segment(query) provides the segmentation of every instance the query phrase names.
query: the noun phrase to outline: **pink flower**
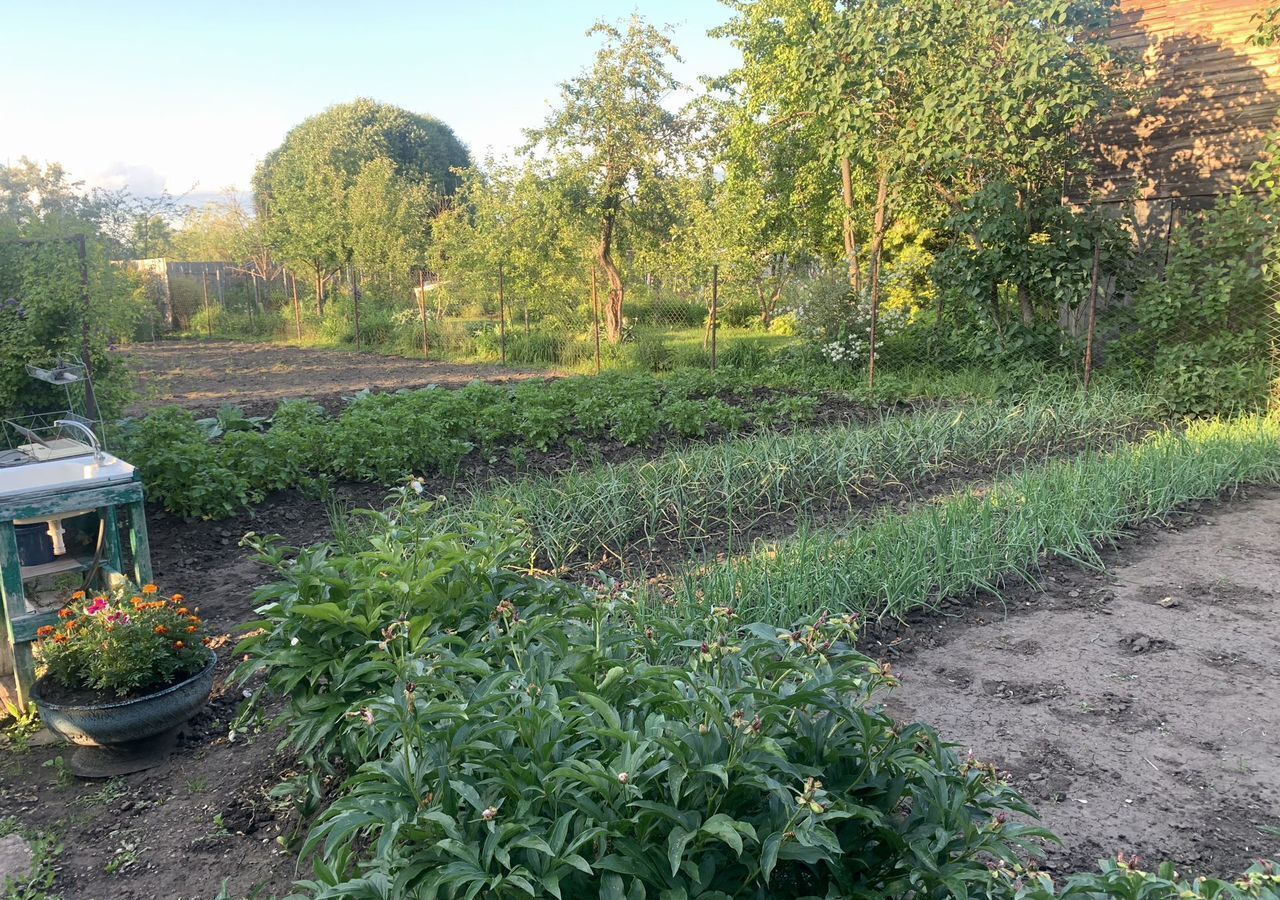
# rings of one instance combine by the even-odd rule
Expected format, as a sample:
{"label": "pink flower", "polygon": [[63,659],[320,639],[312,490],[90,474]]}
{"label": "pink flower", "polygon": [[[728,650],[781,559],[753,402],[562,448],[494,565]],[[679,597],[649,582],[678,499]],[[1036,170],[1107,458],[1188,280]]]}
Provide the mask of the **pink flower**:
{"label": "pink flower", "polygon": [[109,605],[106,599],[102,597],[96,597],[93,601],[84,611],[90,615],[95,615],[109,608]]}
{"label": "pink flower", "polygon": [[121,611],[116,611],[111,613],[107,617],[107,622],[112,624],[125,625],[129,624],[130,620],[128,615]]}

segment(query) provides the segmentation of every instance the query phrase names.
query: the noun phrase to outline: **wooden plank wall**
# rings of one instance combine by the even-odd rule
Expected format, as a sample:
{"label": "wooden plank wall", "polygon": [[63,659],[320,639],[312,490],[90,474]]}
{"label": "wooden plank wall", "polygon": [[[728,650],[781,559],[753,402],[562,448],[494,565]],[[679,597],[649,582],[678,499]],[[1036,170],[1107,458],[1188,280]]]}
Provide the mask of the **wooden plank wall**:
{"label": "wooden plank wall", "polygon": [[[1264,6],[1264,0],[1120,0],[1109,43],[1140,58],[1146,103],[1105,127],[1099,140],[1100,171],[1096,184],[1105,198],[1137,197],[1153,205],[1176,207],[1200,205],[1186,201],[1221,194],[1245,182],[1249,168],[1261,151],[1265,134],[1280,125],[1280,47],[1258,48],[1248,41],[1258,24],[1251,19]],[[1183,197],[1183,203],[1158,203]]]}

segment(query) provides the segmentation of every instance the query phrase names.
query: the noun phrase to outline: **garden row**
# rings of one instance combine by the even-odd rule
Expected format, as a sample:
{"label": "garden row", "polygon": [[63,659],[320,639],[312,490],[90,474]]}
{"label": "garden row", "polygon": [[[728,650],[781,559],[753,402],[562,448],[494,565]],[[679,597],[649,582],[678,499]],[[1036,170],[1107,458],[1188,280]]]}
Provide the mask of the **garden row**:
{"label": "garden row", "polygon": [[[586,458],[589,440],[638,447],[660,440],[692,439],[756,428],[789,427],[818,420],[827,398],[819,392],[764,388],[754,377],[732,371],[716,373],[692,370],[662,378],[646,375],[611,375],[526,383],[514,388],[476,382],[460,390],[428,389],[356,396],[338,415],[331,415],[314,402],[284,401],[269,420],[248,419],[231,407],[214,419],[197,421],[190,412],[176,407],[162,408],[137,421],[124,422],[117,440],[122,454],[138,467],[151,498],[181,516],[223,518],[277,490],[307,486],[322,476],[393,485],[410,476],[453,472],[472,454],[496,461],[501,450],[518,466],[531,454],[560,448]],[[832,411],[837,417],[846,414],[847,406]]]}
{"label": "garden row", "polygon": [[1054,554],[1084,559],[1130,524],[1247,481],[1280,482],[1280,419],[1257,417],[1158,432],[1131,446],[1033,466],[978,493],[961,494],[836,535],[814,535],[718,569],[693,572],[679,603],[653,603],[606,579],[585,587],[529,573],[527,534],[518,524],[489,520],[441,533],[433,506],[411,490],[343,544],[296,552],[262,542],[258,548],[279,579],[259,591],[260,626],[242,646],[241,677],[263,677],[266,690],[285,699],[282,721],[317,803],[331,771],[348,774],[301,848],[315,874],[299,888],[309,897],[556,897],[560,898],[957,897],[1049,900],[1056,897],[1280,897],[1280,878],[1263,862],[1237,883],[1181,880],[1168,869],[1146,874],[1124,858],[1059,884],[1024,867],[1045,832],[1021,823],[1032,811],[989,765],[960,757],[924,724],[893,721],[878,698],[893,676],[856,650],[860,613],[896,613],[1024,574]]}
{"label": "garden row", "polygon": [[684,556],[710,548],[727,549],[769,525],[792,526],[824,514],[846,514],[858,503],[949,478],[987,477],[1028,461],[1089,449],[1103,449],[1131,440],[1151,425],[1153,404],[1141,395],[1105,390],[1086,395],[1079,392],[1041,393],[1014,404],[990,402],[940,407],[859,423],[785,433],[771,432],[670,452],[652,459],[600,464],[562,474],[529,477],[499,484],[460,502],[444,502],[431,513],[443,530],[490,518],[523,521],[530,531],[530,550],[553,569],[605,556],[625,561],[629,550],[663,550],[673,544]]}
{"label": "garden row", "polygon": [[1189,501],[1212,498],[1245,482],[1280,483],[1280,417],[1273,415],[1190,423],[1184,431],[1157,431],[1131,447],[1030,467],[1012,477],[946,497],[901,514],[884,514],[870,522],[845,530],[808,532],[737,558],[687,572],[677,592],[677,604],[695,619],[707,605],[735,606],[744,617],[786,624],[826,611],[895,616],[984,590],[997,590],[1003,581],[1031,578],[1042,563],[1053,558],[1097,563],[1095,545],[1120,537],[1132,524],[1165,514]]}

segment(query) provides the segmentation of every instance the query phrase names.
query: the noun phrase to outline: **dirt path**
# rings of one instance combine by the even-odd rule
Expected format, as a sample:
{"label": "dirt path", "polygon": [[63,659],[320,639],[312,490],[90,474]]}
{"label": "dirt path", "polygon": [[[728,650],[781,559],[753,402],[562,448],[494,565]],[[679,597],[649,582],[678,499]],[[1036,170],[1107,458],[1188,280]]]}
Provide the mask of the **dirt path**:
{"label": "dirt path", "polygon": [[436,385],[458,388],[478,379],[498,383],[547,376],[547,372],[492,366],[468,365],[337,350],[312,350],[278,345],[224,341],[166,341],[153,344],[133,344],[124,351],[128,366],[137,376],[140,399],[128,411],[135,415],[160,405],[175,404],[202,411],[213,411],[228,401],[244,407],[249,414],[269,414],[281,399],[308,398],[330,405],[341,405],[342,399],[361,390],[387,391]]}
{"label": "dirt path", "polygon": [[898,716],[931,722],[945,738],[1004,768],[1065,844],[1050,852],[1050,868],[1079,869],[1120,850],[1153,861],[1170,858],[1187,873],[1238,874],[1256,857],[1280,854],[1280,660],[1280,495],[1267,492],[1248,502],[1210,507],[1194,528],[1146,532],[1146,541],[1124,549],[1105,576],[1062,567],[1036,588],[1013,592],[1009,616],[996,604],[964,613],[970,625],[924,624],[908,637],[898,665],[902,684],[889,705]]}

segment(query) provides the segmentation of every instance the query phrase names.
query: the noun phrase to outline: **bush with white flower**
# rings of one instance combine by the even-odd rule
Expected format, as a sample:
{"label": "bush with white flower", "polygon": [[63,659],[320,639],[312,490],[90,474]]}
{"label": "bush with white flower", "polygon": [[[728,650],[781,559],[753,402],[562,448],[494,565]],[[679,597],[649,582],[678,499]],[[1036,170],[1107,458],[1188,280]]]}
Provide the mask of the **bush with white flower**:
{"label": "bush with white flower", "polygon": [[[869,297],[856,297],[843,276],[826,275],[806,283],[798,293],[795,305],[779,312],[795,320],[795,333],[816,346],[823,357],[832,363],[852,366],[866,364],[870,354],[871,309]],[[888,303],[882,298],[879,308],[876,325],[877,344],[898,333],[910,323],[913,308],[899,297]]]}

